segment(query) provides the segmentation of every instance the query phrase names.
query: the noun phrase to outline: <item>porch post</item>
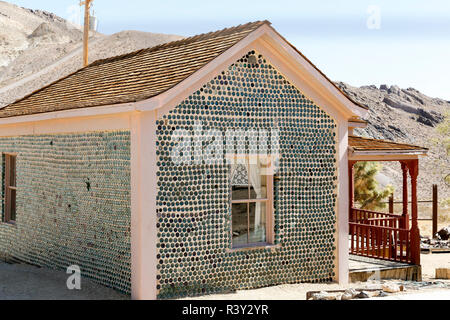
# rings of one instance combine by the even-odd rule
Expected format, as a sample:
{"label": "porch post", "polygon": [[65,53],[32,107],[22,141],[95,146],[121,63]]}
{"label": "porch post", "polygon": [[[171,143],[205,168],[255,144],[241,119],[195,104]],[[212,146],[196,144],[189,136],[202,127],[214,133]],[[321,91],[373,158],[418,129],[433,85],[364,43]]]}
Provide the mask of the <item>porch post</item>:
{"label": "porch post", "polygon": [[420,265],[420,234],[418,226],[418,221],[417,192],[417,185],[418,169],[419,171],[418,164],[418,160],[416,159],[408,162],[408,165],[411,178],[411,187],[412,209],[412,215],[411,238],[411,255],[412,263],[417,264],[415,265]]}
{"label": "porch post", "polygon": [[402,195],[403,207],[403,211],[402,215],[403,219],[403,223],[402,228],[409,229],[409,225],[408,204],[408,168],[407,163],[406,163],[402,161],[401,164],[402,171],[403,177],[403,186],[402,190],[403,196]]}
{"label": "porch post", "polygon": [[352,208],[354,208],[354,166],[356,162],[357,161],[350,161],[348,162],[349,174],[349,221],[353,221],[354,220]]}

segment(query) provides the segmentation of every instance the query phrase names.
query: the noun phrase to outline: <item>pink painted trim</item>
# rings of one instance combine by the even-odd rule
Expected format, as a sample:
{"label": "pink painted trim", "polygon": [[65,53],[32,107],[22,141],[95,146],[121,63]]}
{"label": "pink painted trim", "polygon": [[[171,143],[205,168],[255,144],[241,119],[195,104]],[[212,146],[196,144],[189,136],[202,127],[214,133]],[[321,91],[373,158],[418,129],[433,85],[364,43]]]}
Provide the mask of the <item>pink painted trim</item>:
{"label": "pink painted trim", "polygon": [[157,272],[157,263],[156,259],[157,251],[157,230],[156,226],[157,222],[156,207],[157,184],[156,145],[156,112],[145,112],[133,114],[131,129],[131,270],[132,299],[155,300],[157,297],[156,280]]}

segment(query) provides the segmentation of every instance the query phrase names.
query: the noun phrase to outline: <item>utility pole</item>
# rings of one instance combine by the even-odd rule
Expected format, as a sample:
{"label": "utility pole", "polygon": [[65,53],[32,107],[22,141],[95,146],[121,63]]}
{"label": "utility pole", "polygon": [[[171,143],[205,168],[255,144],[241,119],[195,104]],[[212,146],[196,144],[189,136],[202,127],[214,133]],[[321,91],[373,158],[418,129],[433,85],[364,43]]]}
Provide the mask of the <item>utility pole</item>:
{"label": "utility pole", "polygon": [[84,67],[88,65],[88,59],[89,39],[89,32],[90,26],[89,28],[90,18],[90,7],[93,0],[83,0],[85,1],[80,1],[80,6],[85,6],[84,25],[83,46],[83,65]]}

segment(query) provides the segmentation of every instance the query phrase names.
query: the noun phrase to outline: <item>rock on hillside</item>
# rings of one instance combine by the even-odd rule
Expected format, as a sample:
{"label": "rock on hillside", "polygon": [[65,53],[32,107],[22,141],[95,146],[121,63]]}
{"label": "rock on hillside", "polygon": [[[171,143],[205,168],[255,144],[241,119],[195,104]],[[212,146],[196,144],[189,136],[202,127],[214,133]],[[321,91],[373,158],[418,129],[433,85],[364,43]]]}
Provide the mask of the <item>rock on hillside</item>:
{"label": "rock on hillside", "polygon": [[[82,32],[62,18],[44,11],[26,9],[4,2],[0,0],[0,108],[28,94],[81,68],[82,64]],[[151,33],[136,31],[125,31],[109,36],[91,32],[89,58],[90,62],[122,54],[172,41],[182,39],[181,36]],[[51,69],[30,81],[21,81],[20,85],[13,85],[19,81],[46,68]],[[8,90],[1,89],[8,85]]]}
{"label": "rock on hillside", "polygon": [[[15,5],[0,1],[0,85],[12,79],[26,75],[26,74],[42,68],[56,60],[66,52],[72,50],[76,44],[81,42],[82,36],[80,31],[69,23],[51,13],[21,8]],[[27,57],[27,60],[19,59],[22,57]]]}
{"label": "rock on hillside", "polygon": [[[396,86],[381,85],[379,88],[373,85],[369,86],[354,87],[339,81],[337,84],[341,89],[355,100],[370,108],[367,120],[369,126],[365,129],[356,129],[355,134],[363,136],[423,146],[430,149],[428,156],[421,159],[418,185],[419,189],[419,197],[422,201],[431,199],[431,184],[438,184],[441,199],[450,197],[450,189],[445,183],[443,178],[450,173],[450,160],[442,144],[443,137],[437,133],[436,126],[443,121],[445,114],[450,112],[450,102],[442,99],[429,97],[412,88],[402,89]],[[396,189],[396,198],[401,197],[402,176],[399,164],[386,162],[382,172],[386,181],[382,184],[392,183]]]}

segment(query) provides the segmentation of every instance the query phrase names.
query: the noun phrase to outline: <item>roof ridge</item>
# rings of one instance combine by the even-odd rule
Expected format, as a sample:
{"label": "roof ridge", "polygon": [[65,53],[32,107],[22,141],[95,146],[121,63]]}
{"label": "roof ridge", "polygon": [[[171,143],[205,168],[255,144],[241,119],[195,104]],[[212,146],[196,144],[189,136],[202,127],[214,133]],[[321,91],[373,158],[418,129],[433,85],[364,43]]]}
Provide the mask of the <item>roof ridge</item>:
{"label": "roof ridge", "polygon": [[227,34],[232,33],[240,29],[244,30],[249,28],[253,26],[256,28],[261,26],[265,24],[271,25],[271,22],[267,20],[260,20],[258,21],[252,22],[222,29],[196,35],[178,40],[176,40],[166,43],[161,44],[151,47],[145,48],[119,55],[103,59],[99,59],[93,62],[87,66],[78,70],[79,71],[94,66],[100,65],[106,63],[115,61],[134,56],[144,52],[153,52],[165,48],[169,48],[183,45],[205,39],[222,36]]}

